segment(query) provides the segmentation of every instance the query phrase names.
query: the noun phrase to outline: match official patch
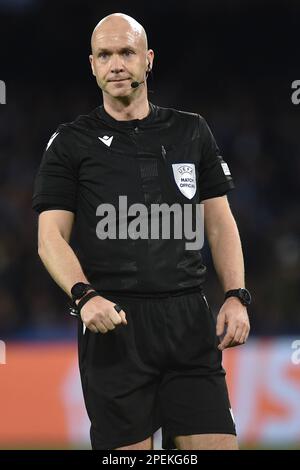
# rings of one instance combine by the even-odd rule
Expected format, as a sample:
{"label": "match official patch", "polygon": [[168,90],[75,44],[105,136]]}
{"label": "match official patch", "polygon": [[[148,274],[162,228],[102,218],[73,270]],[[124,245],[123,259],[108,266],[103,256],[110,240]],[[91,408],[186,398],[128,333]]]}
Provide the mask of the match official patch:
{"label": "match official patch", "polygon": [[176,183],[182,194],[189,199],[192,199],[196,192],[196,182],[195,165],[191,163],[181,163],[179,164],[172,164],[173,172]]}

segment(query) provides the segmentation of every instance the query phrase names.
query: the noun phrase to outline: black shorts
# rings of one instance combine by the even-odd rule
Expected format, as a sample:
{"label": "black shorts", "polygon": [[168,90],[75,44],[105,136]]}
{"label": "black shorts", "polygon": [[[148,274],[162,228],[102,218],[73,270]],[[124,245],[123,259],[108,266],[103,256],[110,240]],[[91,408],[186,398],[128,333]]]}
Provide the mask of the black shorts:
{"label": "black shorts", "polygon": [[85,404],[91,423],[91,441],[93,449],[112,449],[140,442],[162,427],[162,449],[175,449],[174,437],[178,435],[187,435],[209,433],[236,434],[225,379],[225,372],[221,364],[222,354],[217,348],[219,341],[215,331],[215,321],[202,291],[198,288],[186,293],[173,293],[166,296],[160,295],[148,297],[102,292],[101,295],[122,306],[126,314],[128,325],[119,325],[112,331],[96,334],[87,329],[83,335],[83,324],[79,318],[79,363]]}

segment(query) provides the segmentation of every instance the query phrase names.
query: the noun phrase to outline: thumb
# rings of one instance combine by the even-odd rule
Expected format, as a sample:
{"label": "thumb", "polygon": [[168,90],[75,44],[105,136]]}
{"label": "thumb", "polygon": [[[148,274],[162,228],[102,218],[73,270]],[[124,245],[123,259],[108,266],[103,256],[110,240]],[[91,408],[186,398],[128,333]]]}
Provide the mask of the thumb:
{"label": "thumb", "polygon": [[126,325],[127,325],[127,321],[125,313],[122,309],[119,313],[119,314],[121,318],[122,323]]}
{"label": "thumb", "polygon": [[225,325],[225,314],[220,312],[217,318],[216,329],[216,334],[217,336],[221,336],[223,334]]}

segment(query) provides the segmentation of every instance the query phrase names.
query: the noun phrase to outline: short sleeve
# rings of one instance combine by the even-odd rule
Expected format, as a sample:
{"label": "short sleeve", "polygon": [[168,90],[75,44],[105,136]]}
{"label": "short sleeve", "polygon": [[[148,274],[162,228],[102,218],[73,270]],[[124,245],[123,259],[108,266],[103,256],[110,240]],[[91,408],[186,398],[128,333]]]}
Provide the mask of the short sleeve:
{"label": "short sleeve", "polygon": [[70,133],[65,129],[59,128],[52,136],[49,141],[46,149],[43,155],[42,159],[34,184],[34,191],[32,201],[32,207],[39,213],[45,210],[54,209],[62,209],[76,212],[77,188],[77,175],[76,160],[72,146]]}
{"label": "short sleeve", "polygon": [[199,167],[199,177],[198,181],[199,189],[199,195],[200,201],[207,199],[224,195],[230,190],[234,188],[233,180],[228,166],[221,155],[215,139],[208,125],[203,117],[199,116],[201,151],[201,155]]}

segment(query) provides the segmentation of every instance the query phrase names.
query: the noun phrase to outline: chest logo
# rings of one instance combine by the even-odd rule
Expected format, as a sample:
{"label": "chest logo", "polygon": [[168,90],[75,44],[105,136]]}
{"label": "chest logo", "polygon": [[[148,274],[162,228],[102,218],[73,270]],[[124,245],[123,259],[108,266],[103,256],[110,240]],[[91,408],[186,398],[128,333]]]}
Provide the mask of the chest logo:
{"label": "chest logo", "polygon": [[176,183],[182,194],[189,199],[193,198],[196,192],[196,180],[195,165],[191,163],[180,163],[178,164],[172,164],[173,172]]}
{"label": "chest logo", "polygon": [[102,137],[98,137],[106,146],[110,147],[111,144],[113,139],[113,136],[110,137],[106,135]]}

